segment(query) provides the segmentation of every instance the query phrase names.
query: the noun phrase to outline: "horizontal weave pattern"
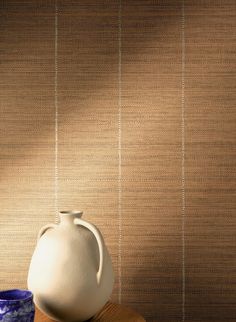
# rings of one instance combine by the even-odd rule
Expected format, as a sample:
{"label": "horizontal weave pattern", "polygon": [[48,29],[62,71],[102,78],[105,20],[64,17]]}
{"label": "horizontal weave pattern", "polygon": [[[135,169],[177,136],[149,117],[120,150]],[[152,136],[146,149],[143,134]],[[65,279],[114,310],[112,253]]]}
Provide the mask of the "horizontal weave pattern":
{"label": "horizontal weave pattern", "polygon": [[[119,110],[119,0],[58,1],[57,96],[58,100],[58,206],[59,210],[78,209],[84,210],[84,218],[94,223],[101,229],[112,257],[116,278],[112,300],[118,302],[120,290],[122,303],[136,309],[150,322],[182,320],[182,156],[182,0],[153,1],[149,0],[122,1],[121,24],[121,124],[121,198],[122,224],[119,230]],[[214,0],[201,1],[185,0],[185,89],[184,93],[185,103],[185,273],[186,280],[185,301],[186,322],[232,321],[236,315],[235,308],[235,224],[235,159],[236,124],[235,63],[236,6],[235,0],[218,1]],[[0,128],[0,162],[1,174],[0,197],[1,206],[0,225],[0,288],[26,287],[27,270],[35,244],[37,232],[42,225],[55,220],[54,202],[55,118],[54,92],[55,86],[55,1],[10,0],[1,3],[0,62]],[[119,258],[119,238],[121,242],[121,268]],[[122,290],[119,283],[118,273],[121,273]]]}

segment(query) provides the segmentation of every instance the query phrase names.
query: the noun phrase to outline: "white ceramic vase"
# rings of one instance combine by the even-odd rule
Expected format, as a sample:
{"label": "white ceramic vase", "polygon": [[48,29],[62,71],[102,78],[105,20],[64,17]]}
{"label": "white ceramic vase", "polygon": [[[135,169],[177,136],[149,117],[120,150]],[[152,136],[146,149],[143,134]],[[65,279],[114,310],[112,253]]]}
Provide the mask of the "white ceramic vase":
{"label": "white ceramic vase", "polygon": [[56,321],[69,322],[77,322],[87,320],[96,314],[105,304],[108,300],[112,292],[114,281],[114,276],[112,266],[112,262],[100,231],[93,225],[81,219],[82,212],[68,211],[60,213],[60,223],[46,225],[40,231],[38,237],[38,241],[30,264],[28,276],[28,289],[34,293],[34,301],[41,311]]}

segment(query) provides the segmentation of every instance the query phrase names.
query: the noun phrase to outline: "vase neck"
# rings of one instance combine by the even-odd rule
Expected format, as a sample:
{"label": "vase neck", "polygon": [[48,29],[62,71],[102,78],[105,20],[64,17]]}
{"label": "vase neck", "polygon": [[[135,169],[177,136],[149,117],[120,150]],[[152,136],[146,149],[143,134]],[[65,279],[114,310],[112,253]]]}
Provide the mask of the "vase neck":
{"label": "vase neck", "polygon": [[60,223],[63,224],[72,224],[74,223],[74,219],[77,218],[81,218],[83,213],[82,211],[61,211],[60,214]]}

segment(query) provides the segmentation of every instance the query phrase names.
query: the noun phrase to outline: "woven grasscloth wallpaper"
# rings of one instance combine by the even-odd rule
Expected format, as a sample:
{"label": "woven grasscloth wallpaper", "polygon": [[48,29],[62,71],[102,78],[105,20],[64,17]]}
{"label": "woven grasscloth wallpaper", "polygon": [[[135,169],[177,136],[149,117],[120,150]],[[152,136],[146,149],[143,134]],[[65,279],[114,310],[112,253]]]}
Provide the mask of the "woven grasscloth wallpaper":
{"label": "woven grasscloth wallpaper", "polygon": [[34,0],[1,0],[0,45],[0,102],[0,168],[1,172],[0,193],[0,288],[25,287],[29,261],[34,248],[37,232],[42,225],[56,220],[55,208],[62,210],[75,209],[84,210],[84,218],[94,223],[101,229],[112,257],[116,278],[112,300],[128,305],[142,313],[148,321],[191,322],[236,321],[236,136],[236,0],[159,0],[109,0],[54,1]]}

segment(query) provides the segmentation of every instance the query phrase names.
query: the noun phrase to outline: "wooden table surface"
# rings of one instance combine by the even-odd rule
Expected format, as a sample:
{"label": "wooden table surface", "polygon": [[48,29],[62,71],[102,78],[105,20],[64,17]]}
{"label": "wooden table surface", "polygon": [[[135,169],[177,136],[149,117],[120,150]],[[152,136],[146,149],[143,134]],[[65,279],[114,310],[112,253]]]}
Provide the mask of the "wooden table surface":
{"label": "wooden table surface", "polygon": [[[137,313],[135,312],[131,309],[121,305],[108,302],[100,312],[94,317],[87,321],[92,322],[145,322],[144,318]],[[35,322],[52,322],[55,321],[47,317],[41,312],[36,308],[36,311]]]}

